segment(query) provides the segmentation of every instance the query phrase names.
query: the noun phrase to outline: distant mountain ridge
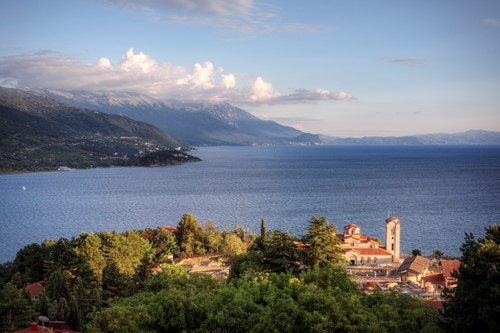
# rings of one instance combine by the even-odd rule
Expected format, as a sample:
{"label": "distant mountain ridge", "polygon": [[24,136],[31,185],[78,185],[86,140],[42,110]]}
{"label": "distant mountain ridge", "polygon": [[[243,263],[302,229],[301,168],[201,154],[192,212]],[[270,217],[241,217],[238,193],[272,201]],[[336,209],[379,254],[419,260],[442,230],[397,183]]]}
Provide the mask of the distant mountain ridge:
{"label": "distant mountain ridge", "polygon": [[146,95],[128,92],[102,91],[98,92],[82,91],[72,91],[52,89],[29,89],[30,92],[43,96],[47,96],[68,104],[108,113],[122,115],[154,125],[170,135],[184,145],[194,146],[217,145],[301,144],[321,143],[321,139],[317,135],[305,133],[291,127],[281,125],[275,122],[262,120],[241,109],[226,103],[199,102],[156,99]]}
{"label": "distant mountain ridge", "polygon": [[465,132],[452,134],[444,133],[440,133],[398,137],[375,137],[349,138],[331,137],[322,135],[321,137],[322,141],[326,144],[351,145],[500,145],[500,132],[480,130],[470,130]]}
{"label": "distant mountain ridge", "polygon": [[66,166],[74,168],[84,168],[94,166],[120,166],[164,164],[175,164],[192,160],[199,160],[184,153],[177,142],[154,126],[125,117],[84,109],[56,101],[48,97],[35,95],[25,90],[0,87],[0,172],[48,170],[53,170],[60,166]]}

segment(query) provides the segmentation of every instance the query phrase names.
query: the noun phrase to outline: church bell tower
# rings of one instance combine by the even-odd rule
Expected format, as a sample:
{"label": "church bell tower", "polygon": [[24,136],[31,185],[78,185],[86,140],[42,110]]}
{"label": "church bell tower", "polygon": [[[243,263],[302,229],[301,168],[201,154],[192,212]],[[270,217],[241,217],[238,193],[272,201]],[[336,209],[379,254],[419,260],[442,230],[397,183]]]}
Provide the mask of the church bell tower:
{"label": "church bell tower", "polygon": [[400,219],[396,217],[388,217],[386,220],[386,249],[392,253],[392,263],[399,263],[400,255]]}

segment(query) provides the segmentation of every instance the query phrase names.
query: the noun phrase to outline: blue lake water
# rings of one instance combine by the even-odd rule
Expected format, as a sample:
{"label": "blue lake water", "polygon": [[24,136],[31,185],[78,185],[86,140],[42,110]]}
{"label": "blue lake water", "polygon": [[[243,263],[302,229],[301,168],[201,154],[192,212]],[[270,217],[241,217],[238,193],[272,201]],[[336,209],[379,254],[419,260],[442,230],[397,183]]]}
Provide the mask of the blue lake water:
{"label": "blue lake water", "polygon": [[177,224],[184,213],[191,212],[202,222],[210,220],[222,228],[232,229],[237,223],[258,233],[261,218],[265,219],[268,229],[288,230],[295,235],[302,235],[307,227],[307,221],[312,215],[325,216],[341,230],[345,224],[356,223],[361,227],[361,232],[384,239],[384,222],[388,212],[401,219],[402,251],[407,252],[417,248],[429,255],[435,248],[451,255],[460,255],[459,251],[465,232],[473,232],[476,237],[484,237],[484,227],[500,221],[500,147],[471,146],[260,146],[256,147],[217,147],[201,148],[193,153],[204,161],[176,166],[152,168],[117,168],[9,175],[0,176],[0,262],[12,260],[19,249],[32,242],[76,236],[82,232],[115,231]]}

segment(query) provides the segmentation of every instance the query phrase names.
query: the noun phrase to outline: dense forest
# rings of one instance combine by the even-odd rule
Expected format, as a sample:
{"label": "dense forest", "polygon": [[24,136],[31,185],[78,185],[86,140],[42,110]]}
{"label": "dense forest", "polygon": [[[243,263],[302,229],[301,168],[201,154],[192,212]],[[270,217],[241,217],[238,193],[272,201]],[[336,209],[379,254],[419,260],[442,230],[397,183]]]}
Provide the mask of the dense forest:
{"label": "dense forest", "polygon": [[[461,249],[463,254],[458,288],[449,291],[443,314],[427,306],[419,299],[395,292],[367,295],[360,292],[345,270],[335,226],[322,217],[311,217],[304,236],[298,237],[276,230],[267,231],[262,219],[259,236],[236,225],[232,231],[219,229],[211,222],[200,224],[192,214],[184,214],[176,228],[161,228],[115,232],[84,233],[69,240],[64,238],[27,245],[18,252],[14,260],[0,265],[0,331],[13,331],[26,327],[40,315],[46,316],[52,320],[65,321],[70,328],[83,332],[348,332],[465,332],[470,331],[499,332],[500,274],[497,267],[500,262],[500,228],[496,224],[487,229],[485,239],[476,239],[469,233]],[[219,280],[207,275],[191,273],[176,263],[179,257],[190,257],[208,253],[218,254],[231,265],[229,279]],[[25,288],[27,284],[44,280],[45,291],[38,300],[32,301]]]}

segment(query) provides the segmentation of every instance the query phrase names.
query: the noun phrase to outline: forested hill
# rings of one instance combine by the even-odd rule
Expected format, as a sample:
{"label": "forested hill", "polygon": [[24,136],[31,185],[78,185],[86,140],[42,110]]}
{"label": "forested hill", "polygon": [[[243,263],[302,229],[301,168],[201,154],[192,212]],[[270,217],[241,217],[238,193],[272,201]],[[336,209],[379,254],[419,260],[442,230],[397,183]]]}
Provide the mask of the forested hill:
{"label": "forested hill", "polygon": [[154,126],[125,117],[116,115],[111,115],[68,105],[47,97],[37,96],[23,90],[0,87],[0,172],[48,170],[52,170],[60,166],[66,166],[74,168],[84,168],[94,166],[117,166],[161,164],[172,164],[196,159],[178,150],[181,144]]}
{"label": "forested hill", "polygon": [[62,102],[107,113],[124,115],[136,120],[147,122],[161,129],[183,144],[192,146],[274,144],[303,144],[320,143],[321,141],[318,135],[308,134],[288,126],[284,126],[275,122],[262,120],[239,108],[226,103],[184,101],[159,99],[138,93],[110,91],[74,91],[51,89],[29,89],[32,93],[50,97]]}

